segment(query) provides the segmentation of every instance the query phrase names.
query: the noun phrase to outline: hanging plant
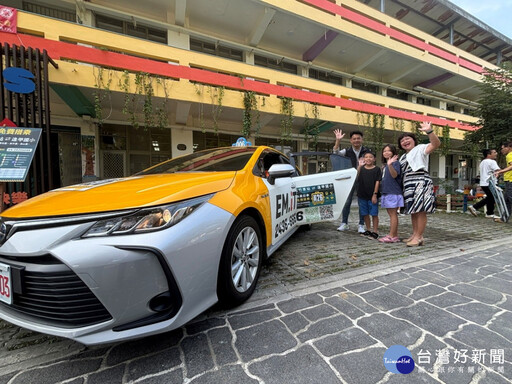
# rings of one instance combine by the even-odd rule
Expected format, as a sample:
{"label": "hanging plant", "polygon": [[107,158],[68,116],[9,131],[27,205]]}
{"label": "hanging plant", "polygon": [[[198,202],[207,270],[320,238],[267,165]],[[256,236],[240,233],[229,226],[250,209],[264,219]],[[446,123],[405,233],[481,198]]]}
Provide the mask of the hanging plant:
{"label": "hanging plant", "polygon": [[146,130],[154,125],[153,106],[152,100],[154,93],[152,83],[152,79],[146,72],[144,75],[143,87],[144,85],[143,91],[145,96],[144,98],[143,109],[145,128]]}
{"label": "hanging plant", "polygon": [[193,83],[195,90],[196,94],[198,95],[202,95],[203,91],[203,86],[195,82]]}
{"label": "hanging plant", "polygon": [[[162,128],[168,126],[168,104],[169,94],[167,88],[167,84],[165,79],[160,77],[153,77],[147,73],[141,72],[134,73],[134,85],[135,91],[131,92],[132,86],[130,79],[130,72],[124,71],[119,82],[119,86],[124,94],[124,101],[122,110],[123,114],[128,115],[131,125],[137,130],[140,124],[138,115],[142,111],[143,117],[143,121],[146,129],[156,126]],[[153,80],[157,85],[162,86],[165,96],[160,106],[155,106],[153,99],[155,92],[153,86]],[[140,101],[143,96],[142,110],[140,111]]]}
{"label": "hanging plant", "polygon": [[365,114],[363,116],[358,114],[358,123],[359,125],[359,120],[364,121],[366,129],[366,136],[365,140],[369,147],[377,153],[381,151],[383,144],[385,116],[381,114]]}
{"label": "hanging plant", "polygon": [[413,132],[419,140],[424,136],[424,135],[420,129],[421,125],[422,124],[418,121],[413,121],[412,124]]}
{"label": "hanging plant", "polygon": [[135,73],[135,92],[132,97],[133,114],[132,117],[132,124],[135,128],[139,128],[139,123],[136,118],[137,106],[140,97],[144,97],[142,108],[144,126],[146,130],[154,126],[153,96],[154,95],[153,82],[153,78],[148,73],[142,72]]}
{"label": "hanging plant", "polygon": [[286,98],[281,98],[281,109],[282,117],[280,127],[281,125],[281,142],[284,147],[284,142],[288,142],[292,140],[292,135],[293,115],[294,111],[293,110],[293,99],[284,97]]}
{"label": "hanging plant", "polygon": [[140,72],[136,72],[134,80],[135,86],[135,92],[131,96],[131,102],[132,108],[131,106],[130,120],[131,124],[135,129],[139,129],[139,122],[137,117],[138,109],[138,102],[139,96],[142,92],[143,87],[142,84],[142,75]]}
{"label": "hanging plant", "polygon": [[403,133],[405,129],[405,124],[403,119],[400,119],[392,118],[393,136],[393,142],[396,145],[398,138],[398,133]]}
{"label": "hanging plant", "polygon": [[129,107],[130,97],[130,76],[128,71],[124,70],[122,75],[118,82],[119,89],[120,88],[123,92],[123,104],[122,113],[126,115],[130,111]]}
{"label": "hanging plant", "polygon": [[373,125],[375,133],[375,143],[376,149],[375,147],[376,152],[374,153],[380,153],[383,147],[384,128],[385,120],[385,116],[381,114],[373,114]]}
{"label": "hanging plant", "polygon": [[[213,127],[216,134],[218,134],[218,120],[222,111],[223,107],[222,101],[223,101],[225,87],[221,87],[215,88],[217,91],[215,96],[213,91],[210,86],[209,92],[211,96],[212,102],[212,111]],[[216,102],[215,104],[214,100],[216,96]]]}
{"label": "hanging plant", "polygon": [[304,127],[303,132],[304,130],[304,139],[307,144],[310,140],[314,147],[316,148],[318,141],[318,137],[320,132],[319,127],[320,126],[318,105],[314,104],[308,104],[312,106],[312,111],[313,119],[311,122],[308,113],[307,109],[305,112]]}
{"label": "hanging plant", "polygon": [[167,84],[166,80],[160,77],[156,77],[156,84],[162,86],[164,94],[164,98],[160,106],[156,108],[156,115],[157,125],[160,129],[164,128],[168,126],[168,98],[169,96],[167,88]]}
{"label": "hanging plant", "polygon": [[447,156],[449,154],[450,150],[450,129],[448,125],[446,125],[442,128],[441,145],[441,153],[443,156]]}
{"label": "hanging plant", "polygon": [[[254,124],[254,130],[253,134],[255,137],[259,137],[259,133],[261,128],[260,113],[260,111],[256,102],[254,106],[254,111],[253,109],[255,121]],[[260,96],[261,102],[261,107],[265,106],[266,101],[264,96],[262,96],[261,98]]]}
{"label": "hanging plant", "polygon": [[95,117],[96,117],[98,121],[98,125],[102,125],[103,121],[102,106],[104,100],[108,95],[110,98],[110,87],[112,80],[112,72],[108,71],[107,79],[105,79],[104,72],[104,68],[98,66],[98,74],[95,78],[95,83],[96,89],[93,93]]}
{"label": "hanging plant", "polygon": [[[247,139],[251,136],[253,124],[253,111],[257,110],[257,103],[255,93],[251,91],[245,91],[243,95],[243,107],[244,105],[242,128],[241,135]],[[258,122],[259,120],[259,113],[258,115]]]}
{"label": "hanging plant", "polygon": [[199,123],[202,133],[206,133],[206,129],[204,119],[204,112],[203,105],[201,102],[199,105]]}

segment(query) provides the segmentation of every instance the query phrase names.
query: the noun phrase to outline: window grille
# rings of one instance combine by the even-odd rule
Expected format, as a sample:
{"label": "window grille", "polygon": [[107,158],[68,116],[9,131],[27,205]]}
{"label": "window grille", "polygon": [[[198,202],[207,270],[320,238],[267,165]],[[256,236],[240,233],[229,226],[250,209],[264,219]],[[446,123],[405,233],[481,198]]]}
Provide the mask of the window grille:
{"label": "window grille", "polygon": [[297,67],[295,64],[289,63],[282,59],[278,59],[268,58],[263,56],[255,55],[254,59],[255,61],[255,65],[269,68],[293,74],[297,74]]}
{"label": "window grille", "polygon": [[212,55],[226,58],[238,61],[243,61],[243,51],[213,43],[212,42],[202,41],[191,37],[190,42],[190,49],[193,51],[200,52]]}
{"label": "window grille", "polygon": [[387,96],[393,98],[403,100],[408,100],[408,94],[405,92],[392,89],[388,89],[387,92]]}
{"label": "window grille", "polygon": [[322,71],[317,70],[313,69],[309,69],[309,77],[312,78],[326,82],[342,85],[342,80],[343,80],[341,76],[336,75]]}
{"label": "window grille", "polygon": [[125,176],[125,153],[118,153],[105,151],[103,152],[102,161],[103,174],[102,177],[103,179],[116,178],[120,178]]}
{"label": "window grille", "polygon": [[352,82],[352,88],[361,90],[369,92],[378,94],[379,92],[379,87],[373,84],[371,84],[354,80]]}
{"label": "window grille", "polygon": [[429,99],[422,97],[417,97],[417,104],[428,105],[426,106],[431,106],[432,101]]}
{"label": "window grille", "polygon": [[22,9],[29,12],[58,19],[72,22],[76,22],[76,15],[75,11],[66,10],[58,8],[45,6],[37,4],[31,2],[23,1],[22,4]]}
{"label": "window grille", "polygon": [[145,26],[138,23],[135,26],[133,22],[120,20],[102,15],[96,14],[96,26],[97,28],[126,35],[143,39],[160,43],[167,44],[167,30],[161,30]]}

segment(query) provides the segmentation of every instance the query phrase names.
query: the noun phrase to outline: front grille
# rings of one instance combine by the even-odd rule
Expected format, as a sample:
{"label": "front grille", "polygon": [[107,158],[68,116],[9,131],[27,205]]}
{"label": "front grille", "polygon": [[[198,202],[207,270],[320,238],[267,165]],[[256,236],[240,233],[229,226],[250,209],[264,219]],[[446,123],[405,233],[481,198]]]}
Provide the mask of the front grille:
{"label": "front grille", "polygon": [[[41,271],[33,264],[26,264],[19,275],[13,275],[13,285],[21,286],[21,292],[14,291],[12,306],[0,302],[3,305],[27,315],[36,318],[46,324],[67,327],[86,326],[106,321],[112,318],[106,309],[80,278],[64,264],[59,263],[58,268],[53,267],[49,270],[48,266]],[[15,279],[21,279],[20,285]]]}

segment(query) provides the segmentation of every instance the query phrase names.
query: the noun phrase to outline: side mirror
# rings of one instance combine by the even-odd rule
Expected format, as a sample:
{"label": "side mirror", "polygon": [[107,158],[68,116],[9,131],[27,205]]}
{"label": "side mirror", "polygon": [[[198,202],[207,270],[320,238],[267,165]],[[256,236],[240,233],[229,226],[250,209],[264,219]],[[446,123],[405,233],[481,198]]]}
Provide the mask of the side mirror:
{"label": "side mirror", "polygon": [[267,179],[270,184],[274,186],[275,180],[275,179],[285,177],[291,177],[295,173],[295,169],[292,165],[288,164],[273,164],[268,171],[269,175]]}

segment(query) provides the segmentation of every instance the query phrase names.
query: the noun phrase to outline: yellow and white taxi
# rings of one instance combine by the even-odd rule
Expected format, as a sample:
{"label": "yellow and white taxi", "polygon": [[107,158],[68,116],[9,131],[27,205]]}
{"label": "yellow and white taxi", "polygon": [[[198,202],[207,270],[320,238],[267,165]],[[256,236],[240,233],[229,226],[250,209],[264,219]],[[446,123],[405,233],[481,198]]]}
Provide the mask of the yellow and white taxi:
{"label": "yellow and white taxi", "polygon": [[351,169],[301,176],[285,155],[269,147],[239,147],[235,146],[201,151],[170,160],[127,178],[104,180],[60,188],[32,198],[3,212],[0,218],[0,318],[27,329],[73,339],[85,344],[113,342],[168,331],[181,326],[219,301],[228,306],[238,305],[248,299],[254,291],[264,258],[268,257],[302,225],[338,219],[356,176],[356,169]]}

